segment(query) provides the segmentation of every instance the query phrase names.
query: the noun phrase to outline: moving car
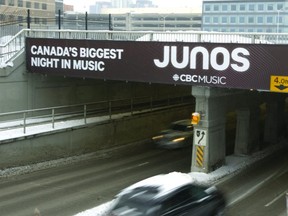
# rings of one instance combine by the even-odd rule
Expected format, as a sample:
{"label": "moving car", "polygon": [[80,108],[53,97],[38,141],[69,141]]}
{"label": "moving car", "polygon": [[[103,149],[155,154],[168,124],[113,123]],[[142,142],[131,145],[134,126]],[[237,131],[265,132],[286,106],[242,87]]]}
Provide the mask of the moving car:
{"label": "moving car", "polygon": [[157,175],[143,180],[128,187],[121,191],[116,197],[109,212],[108,216],[178,216],[183,215],[192,216],[217,216],[224,215],[225,207],[225,200],[222,194],[215,186],[209,187],[200,186],[193,183],[191,175],[177,172],[172,173]]}
{"label": "moving car", "polygon": [[193,142],[193,126],[191,123],[191,119],[184,119],[186,120],[182,120],[176,121],[171,124],[169,129],[163,130],[157,135],[153,137],[152,138],[152,139],[156,146],[162,148],[173,149],[180,148],[188,146],[192,146]]}

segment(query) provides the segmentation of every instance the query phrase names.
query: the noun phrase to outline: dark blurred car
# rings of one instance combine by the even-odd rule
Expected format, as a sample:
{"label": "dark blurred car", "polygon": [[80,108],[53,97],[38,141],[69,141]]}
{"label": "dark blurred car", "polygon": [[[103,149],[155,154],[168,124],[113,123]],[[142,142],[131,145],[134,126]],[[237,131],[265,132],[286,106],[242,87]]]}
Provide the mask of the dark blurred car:
{"label": "dark blurred car", "polygon": [[214,186],[208,187],[201,186],[194,184],[190,175],[188,174],[174,172],[167,174],[159,175],[140,181],[121,191],[116,197],[108,215],[111,216],[176,216],[217,216],[224,215],[225,209],[225,200],[223,195]]}
{"label": "dark blurred car", "polygon": [[174,122],[171,124],[169,129],[163,130],[157,135],[151,138],[157,147],[171,149],[182,148],[188,146],[192,146],[193,142],[193,126],[190,119],[184,119],[186,120],[181,120]]}

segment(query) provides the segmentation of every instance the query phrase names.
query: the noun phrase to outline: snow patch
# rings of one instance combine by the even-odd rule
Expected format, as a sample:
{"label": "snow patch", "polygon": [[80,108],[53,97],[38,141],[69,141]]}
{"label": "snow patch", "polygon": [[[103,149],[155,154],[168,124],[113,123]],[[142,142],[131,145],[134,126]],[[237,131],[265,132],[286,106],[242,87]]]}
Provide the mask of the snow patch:
{"label": "snow patch", "polygon": [[13,62],[6,62],[8,63],[3,62],[1,63],[0,64],[0,69],[8,67],[13,67],[14,66]]}

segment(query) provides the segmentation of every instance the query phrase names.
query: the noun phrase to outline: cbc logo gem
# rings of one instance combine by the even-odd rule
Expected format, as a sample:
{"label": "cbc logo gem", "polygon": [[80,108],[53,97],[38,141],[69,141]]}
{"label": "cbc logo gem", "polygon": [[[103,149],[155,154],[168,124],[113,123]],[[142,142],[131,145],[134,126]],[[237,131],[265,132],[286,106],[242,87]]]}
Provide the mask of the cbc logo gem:
{"label": "cbc logo gem", "polygon": [[173,80],[176,81],[178,81],[180,77],[179,76],[178,74],[174,74],[173,76]]}

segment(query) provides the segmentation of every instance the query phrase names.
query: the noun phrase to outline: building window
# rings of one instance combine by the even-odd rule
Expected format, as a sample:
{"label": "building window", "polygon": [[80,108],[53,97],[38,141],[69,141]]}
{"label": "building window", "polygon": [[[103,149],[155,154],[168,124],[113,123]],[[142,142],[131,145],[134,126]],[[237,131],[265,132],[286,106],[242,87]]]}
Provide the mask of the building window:
{"label": "building window", "polygon": [[36,18],[35,16],[34,20],[35,24],[40,24],[40,18]]}
{"label": "building window", "polygon": [[42,9],[45,10],[47,10],[47,4],[45,3],[42,4]]}
{"label": "building window", "polygon": [[10,6],[14,6],[15,4],[14,5],[14,0],[8,0],[8,5]]}
{"label": "building window", "polygon": [[259,4],[258,7],[258,11],[264,11],[264,4]]}
{"label": "building window", "polygon": [[284,5],[282,4],[277,4],[277,10],[280,10],[284,8]]}
{"label": "building window", "polygon": [[249,4],[249,11],[254,11],[255,9],[255,5],[253,4]]}
{"label": "building window", "polygon": [[263,17],[257,17],[257,22],[258,24],[262,24],[264,21]]}
{"label": "building window", "polygon": [[254,23],[254,17],[248,17],[248,23],[251,23],[249,24]]}
{"label": "building window", "polygon": [[219,23],[219,21],[218,17],[213,17],[213,23]]}
{"label": "building window", "polygon": [[34,5],[35,10],[36,9],[40,9],[40,5],[39,2],[35,2]]}
{"label": "building window", "polygon": [[18,0],[18,7],[23,7],[23,0]]}
{"label": "building window", "polygon": [[209,22],[210,24],[210,17],[205,16],[204,19],[204,23],[208,24]]}
{"label": "building window", "polygon": [[240,17],[239,18],[239,23],[244,24],[245,22],[245,18],[246,17],[242,16]]}
{"label": "building window", "polygon": [[214,5],[213,11],[214,10],[215,11],[219,11],[219,5]]}
{"label": "building window", "polygon": [[273,24],[273,17],[269,16],[268,18],[267,16],[267,23],[271,24],[272,22]]}
{"label": "building window", "polygon": [[[0,5],[5,5],[5,0],[0,0]],[[1,15],[2,15],[2,14],[1,13]]]}
{"label": "building window", "polygon": [[46,18],[42,18],[42,24],[46,25],[47,23],[47,19]]}
{"label": "building window", "polygon": [[237,6],[233,4],[232,6],[231,4],[231,11],[236,11],[237,10]]}
{"label": "building window", "polygon": [[226,23],[225,24],[229,21],[227,21],[227,17],[225,16],[226,17],[222,17],[222,23]]}
{"label": "building window", "polygon": [[222,11],[228,11],[228,6],[226,5],[222,5]]}
{"label": "building window", "polygon": [[245,5],[246,6],[247,5],[241,4],[240,7],[240,11],[245,11],[246,9]]}
{"label": "building window", "polygon": [[236,17],[230,17],[230,23],[235,24],[236,22]]}
{"label": "building window", "polygon": [[268,12],[269,11],[273,11],[274,9],[273,5],[274,6],[273,4],[268,4],[267,7]]}
{"label": "building window", "polygon": [[31,8],[31,3],[32,2],[28,1],[26,3],[26,8]]}
{"label": "building window", "polygon": [[204,10],[207,11],[211,11],[211,9],[210,5],[205,5]]}

